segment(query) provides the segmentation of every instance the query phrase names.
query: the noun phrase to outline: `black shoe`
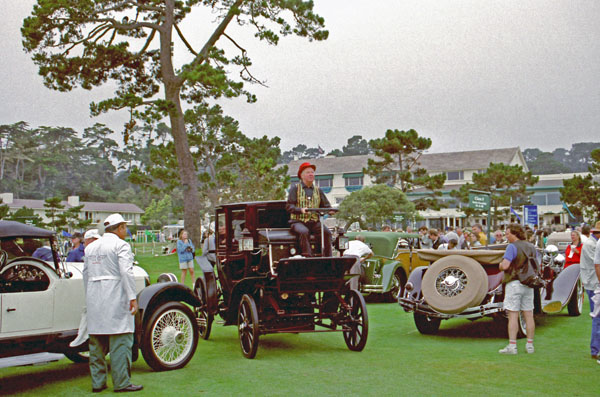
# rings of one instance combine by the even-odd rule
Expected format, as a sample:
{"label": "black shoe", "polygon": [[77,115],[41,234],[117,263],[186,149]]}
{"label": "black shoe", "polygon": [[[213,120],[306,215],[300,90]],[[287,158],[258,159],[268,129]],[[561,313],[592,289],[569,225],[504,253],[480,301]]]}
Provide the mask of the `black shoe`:
{"label": "black shoe", "polygon": [[92,388],[92,392],[94,393],[98,393],[103,391],[103,390],[107,389],[107,385],[104,385],[99,388]]}
{"label": "black shoe", "polygon": [[130,385],[124,388],[116,390],[113,391],[116,392],[134,392],[139,391],[143,389],[143,387],[142,385],[138,385],[130,384]]}

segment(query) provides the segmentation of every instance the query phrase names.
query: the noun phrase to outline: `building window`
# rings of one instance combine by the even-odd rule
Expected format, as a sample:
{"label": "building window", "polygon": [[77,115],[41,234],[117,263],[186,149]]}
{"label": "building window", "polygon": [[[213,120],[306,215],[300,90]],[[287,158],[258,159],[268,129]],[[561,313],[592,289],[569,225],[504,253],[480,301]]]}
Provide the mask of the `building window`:
{"label": "building window", "polygon": [[531,196],[531,200],[532,204],[540,206],[541,205],[546,205],[546,194],[541,194],[537,193]]}
{"label": "building window", "polygon": [[328,179],[330,178],[326,179],[318,179],[316,180],[317,184],[320,188],[328,188],[332,187],[332,179]]}
{"label": "building window", "polygon": [[359,173],[349,173],[343,174],[343,176],[345,180],[345,186],[346,190],[351,192],[354,191],[359,190],[362,188],[363,184],[363,173],[361,172]]}
{"label": "building window", "polygon": [[462,171],[449,171],[446,173],[447,179],[448,180],[463,180],[464,178],[464,172]]}
{"label": "building window", "polygon": [[562,203],[560,199],[560,193],[548,193],[547,196],[547,204],[550,205],[561,205]]}
{"label": "building window", "polygon": [[361,176],[359,177],[349,177],[345,178],[345,185],[346,187],[353,186],[362,186],[363,184],[363,177]]}
{"label": "building window", "polygon": [[344,197],[335,197],[335,202],[336,204],[340,204],[344,199]]}

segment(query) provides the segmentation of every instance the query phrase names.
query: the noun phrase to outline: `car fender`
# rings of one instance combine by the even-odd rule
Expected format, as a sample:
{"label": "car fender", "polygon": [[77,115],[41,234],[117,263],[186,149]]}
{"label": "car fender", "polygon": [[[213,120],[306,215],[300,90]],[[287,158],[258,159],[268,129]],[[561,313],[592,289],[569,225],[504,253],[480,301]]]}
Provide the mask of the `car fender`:
{"label": "car fender", "polygon": [[571,296],[576,287],[577,282],[580,274],[580,264],[574,264],[562,270],[555,279],[552,284],[551,295],[547,297],[547,291],[542,291],[542,298],[544,302],[553,301],[560,301],[563,307],[568,303]]}
{"label": "car fender", "polygon": [[382,288],[383,286],[382,292],[387,292],[391,289],[392,283],[392,279],[396,270],[402,267],[402,264],[398,261],[393,261],[383,265],[381,270],[382,278]]}
{"label": "car fender", "polygon": [[422,281],[424,274],[428,267],[423,266],[414,269],[411,273],[408,279],[408,282],[412,283],[413,287],[410,292],[413,297],[415,292],[416,294],[416,300],[420,294],[422,286]]}
{"label": "car fender", "polygon": [[164,302],[173,301],[185,302],[195,307],[200,305],[200,302],[191,289],[183,284],[175,282],[161,282],[149,286],[145,288],[138,294],[137,299],[139,308],[136,317],[136,335],[141,334],[144,324],[152,314],[153,310]]}

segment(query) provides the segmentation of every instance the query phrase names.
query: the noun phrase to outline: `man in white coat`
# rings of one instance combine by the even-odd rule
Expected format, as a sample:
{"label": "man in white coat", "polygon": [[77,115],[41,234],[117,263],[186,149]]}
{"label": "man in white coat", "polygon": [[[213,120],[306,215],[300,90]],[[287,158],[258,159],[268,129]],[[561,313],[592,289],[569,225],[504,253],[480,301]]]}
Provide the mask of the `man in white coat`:
{"label": "man in white coat", "polygon": [[123,240],[127,234],[126,222],[120,214],[112,214],[104,220],[105,234],[85,248],[85,254],[83,274],[87,311],[87,325],[89,334],[90,370],[92,381],[92,392],[99,392],[107,388],[107,366],[105,356],[110,351],[113,386],[115,392],[126,392],[142,390],[142,386],[130,384],[130,376],[134,330],[134,317],[138,309],[133,270],[133,254],[129,245]]}

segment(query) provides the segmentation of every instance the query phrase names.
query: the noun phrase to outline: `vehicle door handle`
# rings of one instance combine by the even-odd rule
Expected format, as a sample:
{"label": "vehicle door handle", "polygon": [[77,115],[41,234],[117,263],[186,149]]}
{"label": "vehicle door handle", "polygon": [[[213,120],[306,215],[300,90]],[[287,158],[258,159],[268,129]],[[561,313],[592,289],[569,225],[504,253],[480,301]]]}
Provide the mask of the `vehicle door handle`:
{"label": "vehicle door handle", "polygon": [[17,311],[16,310],[16,308],[7,308],[7,312]]}

